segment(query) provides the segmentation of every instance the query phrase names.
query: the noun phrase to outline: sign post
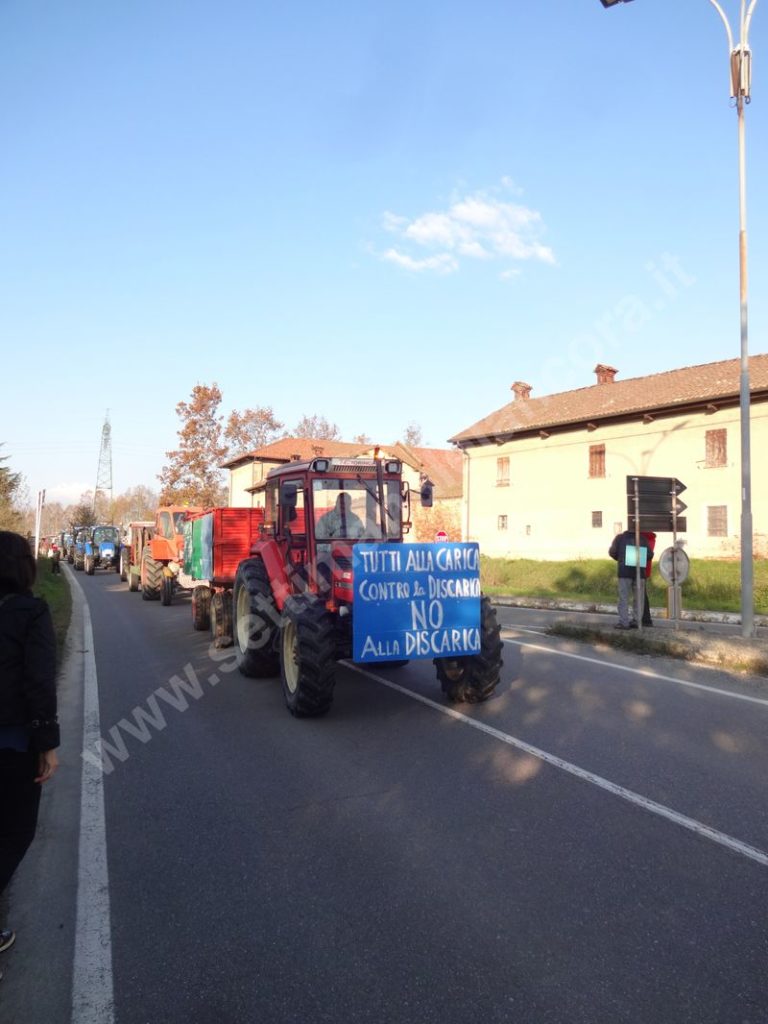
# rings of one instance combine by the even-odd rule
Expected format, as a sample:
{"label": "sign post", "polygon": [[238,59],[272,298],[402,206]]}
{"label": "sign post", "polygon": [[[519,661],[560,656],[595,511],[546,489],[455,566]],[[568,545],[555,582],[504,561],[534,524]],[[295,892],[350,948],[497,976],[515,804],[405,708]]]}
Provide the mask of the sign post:
{"label": "sign post", "polygon": [[[678,552],[677,532],[686,532],[687,520],[680,515],[687,507],[677,496],[686,490],[686,485],[676,478],[641,476],[626,476],[628,527],[634,529],[639,552],[640,531],[671,532],[673,536],[673,549]],[[673,558],[671,563],[672,581],[672,600],[676,628],[680,602],[680,588],[674,576],[677,563]],[[640,599],[639,564],[636,579],[636,604]],[[638,614],[638,628],[641,628],[641,616]]]}

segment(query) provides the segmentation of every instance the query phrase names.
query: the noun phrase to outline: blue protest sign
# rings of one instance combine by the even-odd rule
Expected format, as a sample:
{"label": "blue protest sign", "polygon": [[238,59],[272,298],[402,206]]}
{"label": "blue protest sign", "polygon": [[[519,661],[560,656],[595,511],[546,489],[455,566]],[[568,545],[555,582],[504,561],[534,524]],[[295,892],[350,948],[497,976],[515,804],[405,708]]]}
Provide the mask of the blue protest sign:
{"label": "blue protest sign", "polygon": [[435,544],[380,544],[355,544],[353,551],[353,661],[362,662],[465,656],[481,652],[480,611],[479,546],[475,543]]}

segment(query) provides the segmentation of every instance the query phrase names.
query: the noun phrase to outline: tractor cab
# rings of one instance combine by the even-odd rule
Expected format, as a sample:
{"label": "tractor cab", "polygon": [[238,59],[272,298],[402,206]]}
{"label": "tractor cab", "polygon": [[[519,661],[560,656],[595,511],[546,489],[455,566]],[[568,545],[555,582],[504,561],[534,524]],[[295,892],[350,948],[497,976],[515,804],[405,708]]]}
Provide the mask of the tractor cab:
{"label": "tractor cab", "polygon": [[267,481],[263,537],[273,539],[281,553],[288,592],[311,592],[322,596],[331,610],[352,601],[352,549],[356,543],[399,542],[410,525],[410,500],[407,486],[401,480],[402,466],[399,460],[317,458],[307,462],[291,463],[271,471]]}

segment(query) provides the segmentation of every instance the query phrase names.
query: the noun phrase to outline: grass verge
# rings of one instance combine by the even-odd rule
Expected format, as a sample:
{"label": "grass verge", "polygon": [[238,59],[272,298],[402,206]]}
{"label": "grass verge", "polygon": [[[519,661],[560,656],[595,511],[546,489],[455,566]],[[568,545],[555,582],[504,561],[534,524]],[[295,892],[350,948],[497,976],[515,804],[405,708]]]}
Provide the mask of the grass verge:
{"label": "grass verge", "polygon": [[35,595],[46,600],[51,611],[57,643],[57,656],[60,664],[63,655],[64,643],[71,618],[72,600],[69,585],[63,572],[53,574],[49,558],[37,558],[37,578],[34,588]]}
{"label": "grass verge", "polygon": [[[511,560],[490,558],[481,557],[481,579],[484,592],[490,595],[551,598],[596,604],[615,604],[617,597],[616,564],[609,559],[548,562],[523,559]],[[740,563],[736,561],[719,561],[691,559],[690,574],[682,589],[683,608],[689,610],[703,610],[738,613],[741,609],[740,586]],[[754,590],[755,610],[757,614],[768,614],[768,560],[754,562]],[[649,599],[652,606],[665,606],[667,598],[667,588],[655,567],[648,586]]]}

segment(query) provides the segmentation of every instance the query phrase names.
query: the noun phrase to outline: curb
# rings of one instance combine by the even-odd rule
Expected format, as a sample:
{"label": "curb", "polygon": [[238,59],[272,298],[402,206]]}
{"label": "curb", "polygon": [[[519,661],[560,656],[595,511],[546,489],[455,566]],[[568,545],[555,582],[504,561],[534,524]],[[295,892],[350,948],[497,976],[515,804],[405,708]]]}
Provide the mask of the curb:
{"label": "curb", "polygon": [[[557,610],[616,615],[616,605],[593,603],[564,601],[555,599],[496,595],[489,595],[492,604],[508,607],[518,607],[557,611]],[[705,611],[684,611],[680,615],[680,621],[720,623],[736,625],[741,624],[741,615],[736,613]],[[654,617],[666,619],[666,608],[654,607],[650,609]],[[754,624],[761,627],[768,626],[768,617],[757,615]]]}

